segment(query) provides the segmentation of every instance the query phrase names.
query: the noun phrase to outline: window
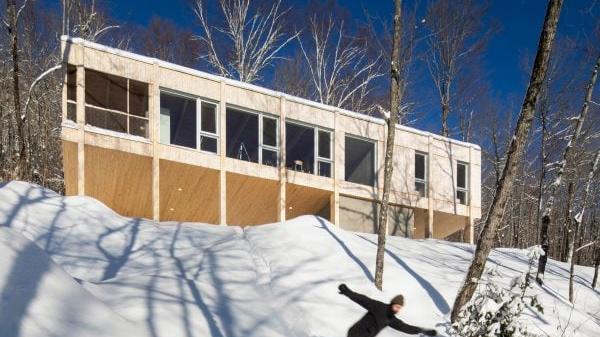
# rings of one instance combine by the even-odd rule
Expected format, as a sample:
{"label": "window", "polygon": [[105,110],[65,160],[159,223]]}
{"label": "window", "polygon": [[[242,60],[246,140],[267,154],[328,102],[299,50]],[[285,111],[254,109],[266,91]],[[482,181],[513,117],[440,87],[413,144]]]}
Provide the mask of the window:
{"label": "window", "polygon": [[77,90],[77,80],[76,75],[77,69],[75,65],[68,64],[67,67],[67,119],[76,122],[76,112]]}
{"label": "window", "polygon": [[457,162],[457,166],[456,189],[456,198],[460,204],[467,205],[468,203],[468,164],[461,162]]}
{"label": "window", "polygon": [[319,130],[317,134],[318,138],[317,145],[318,143],[317,170],[317,174],[321,176],[327,177],[331,177],[332,173],[332,143],[331,132],[322,130]]}
{"label": "window", "polygon": [[278,147],[278,123],[277,119],[265,116],[262,116],[261,151],[261,163],[265,165],[274,166],[278,166],[278,156],[279,152]]}
{"label": "window", "polygon": [[[160,142],[166,144],[170,144],[192,148],[207,152],[218,153],[218,140],[217,105],[209,102],[202,101],[198,98],[180,95],[163,91],[160,95]],[[198,107],[200,107],[200,113],[196,112]],[[200,132],[196,132],[199,128]]]}
{"label": "window", "polygon": [[290,169],[307,173],[314,173],[315,153],[315,129],[311,127],[289,122],[286,122],[286,167]]}
{"label": "window", "polygon": [[426,197],[427,195],[427,154],[420,152],[415,152],[415,191],[417,191],[420,197]]}
{"label": "window", "polygon": [[315,174],[326,177],[331,177],[333,164],[331,145],[331,132],[314,127],[291,122],[286,123],[286,124],[286,167],[290,169],[307,173]]}
{"label": "window", "polygon": [[85,120],[88,124],[102,128],[144,137],[148,137],[148,84],[141,82],[88,69],[85,69]]}
{"label": "window", "polygon": [[164,144],[172,144],[192,148],[196,148],[196,139],[197,135],[196,120],[196,99],[185,97],[163,92],[160,92],[160,142]]}
{"label": "window", "polygon": [[345,180],[356,183],[367,185],[374,186],[376,181],[375,172],[375,143],[370,141],[362,140],[354,137],[346,136],[345,139]]}
{"label": "window", "polygon": [[253,162],[271,166],[277,166],[279,158],[278,141],[278,119],[257,113],[246,112],[231,108],[227,108],[227,157]]}
{"label": "window", "polygon": [[218,144],[217,109],[216,105],[211,103],[205,102],[201,102],[200,131],[200,150],[213,153],[218,153]]}

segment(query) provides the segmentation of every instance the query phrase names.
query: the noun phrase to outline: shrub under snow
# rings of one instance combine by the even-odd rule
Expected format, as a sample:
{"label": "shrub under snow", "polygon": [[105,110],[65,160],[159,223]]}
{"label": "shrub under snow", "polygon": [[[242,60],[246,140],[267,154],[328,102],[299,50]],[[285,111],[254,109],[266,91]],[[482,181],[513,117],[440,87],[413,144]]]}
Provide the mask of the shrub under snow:
{"label": "shrub under snow", "polygon": [[505,289],[494,283],[494,277],[500,274],[496,269],[492,269],[486,273],[485,280],[481,282],[472,300],[464,307],[459,315],[459,320],[452,325],[451,336],[462,337],[526,337],[535,335],[528,332],[526,327],[519,318],[527,305],[543,314],[543,309],[536,296],[527,296],[527,291],[531,286],[531,273],[533,264],[544,251],[538,245],[530,249],[528,253],[529,263],[528,271],[512,281],[510,289]]}

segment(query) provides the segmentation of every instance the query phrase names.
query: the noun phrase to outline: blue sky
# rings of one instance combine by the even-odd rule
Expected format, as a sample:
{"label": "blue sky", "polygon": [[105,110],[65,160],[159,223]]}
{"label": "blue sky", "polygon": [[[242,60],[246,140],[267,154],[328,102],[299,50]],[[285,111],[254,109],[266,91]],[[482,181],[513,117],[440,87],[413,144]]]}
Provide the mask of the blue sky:
{"label": "blue sky", "polygon": [[[525,55],[532,58],[535,52],[547,4],[546,0],[497,0],[492,1],[488,20],[496,20],[501,24],[501,30],[494,35],[484,56],[484,60],[494,96],[502,100],[520,104],[528,81],[528,76],[523,70],[523,62]],[[197,29],[189,0],[106,0],[106,4],[111,13],[116,19],[143,26],[147,24],[152,16],[157,15],[167,18],[181,26]],[[594,0],[566,0],[563,6],[558,34],[564,37],[583,38],[585,34],[600,18],[600,4],[596,4],[592,11],[588,11]],[[338,0],[341,6],[347,8],[352,16],[360,20],[364,17],[363,7],[372,15],[390,19],[393,11],[393,0],[375,0],[368,1],[356,0]],[[420,127],[434,130],[438,127],[433,119],[420,124]],[[291,3],[301,5],[307,0],[296,0]],[[425,4],[428,0],[421,0],[420,4]],[[413,3],[406,0],[405,3]]]}

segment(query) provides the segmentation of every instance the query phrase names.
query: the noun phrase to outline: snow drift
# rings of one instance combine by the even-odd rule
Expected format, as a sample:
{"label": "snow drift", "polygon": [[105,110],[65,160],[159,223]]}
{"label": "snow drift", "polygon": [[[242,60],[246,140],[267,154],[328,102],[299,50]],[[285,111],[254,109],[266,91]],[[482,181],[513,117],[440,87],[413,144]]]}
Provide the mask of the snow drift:
{"label": "snow drift", "polygon": [[[323,336],[344,336],[348,327],[365,313],[361,308],[337,293],[337,285],[343,281],[355,290],[384,301],[399,293],[405,294],[406,306],[398,317],[412,324],[435,328],[443,334],[454,297],[470,262],[473,246],[433,240],[414,240],[392,237],[388,240],[384,279],[384,292],[377,291],[372,284],[376,244],[376,235],[346,232],[318,217],[305,216],[281,223],[246,228],[171,222],[157,224],[149,220],[120,217],[95,199],[84,197],[63,197],[40,187],[22,182],[10,182],[0,188],[0,336],[216,336],[220,337]],[[568,284],[568,265],[550,260],[544,288],[534,287],[546,309],[543,316],[526,309],[525,318],[532,331],[545,335],[598,336],[600,329],[600,295],[589,287],[593,269],[578,266],[575,289],[576,300],[574,308],[565,300]],[[524,251],[512,249],[498,249],[490,256],[488,266],[497,268],[502,275],[497,282],[504,286],[527,269],[527,258]],[[387,329],[380,336],[400,336],[399,332]]]}

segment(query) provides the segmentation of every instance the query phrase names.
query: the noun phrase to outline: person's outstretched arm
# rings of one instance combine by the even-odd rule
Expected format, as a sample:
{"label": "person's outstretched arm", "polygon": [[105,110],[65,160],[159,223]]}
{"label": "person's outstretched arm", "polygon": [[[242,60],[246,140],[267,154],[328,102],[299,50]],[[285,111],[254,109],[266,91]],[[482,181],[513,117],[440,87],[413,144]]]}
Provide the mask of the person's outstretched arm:
{"label": "person's outstretched arm", "polygon": [[354,292],[348,288],[345,284],[338,285],[339,293],[346,296],[359,305],[368,310],[372,310],[376,306],[378,302],[364,295]]}
{"label": "person's outstretched arm", "polygon": [[389,326],[396,330],[409,334],[417,334],[422,333],[429,336],[435,336],[437,335],[437,331],[433,329],[425,329],[415,326],[410,325],[395,317],[391,319],[391,321]]}

